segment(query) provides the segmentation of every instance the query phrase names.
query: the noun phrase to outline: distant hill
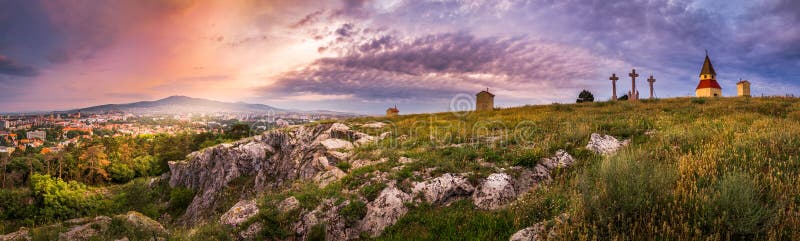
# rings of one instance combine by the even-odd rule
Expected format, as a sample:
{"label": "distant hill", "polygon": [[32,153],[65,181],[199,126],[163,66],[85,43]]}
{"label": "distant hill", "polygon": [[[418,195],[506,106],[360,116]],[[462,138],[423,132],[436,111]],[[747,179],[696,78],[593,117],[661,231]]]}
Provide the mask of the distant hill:
{"label": "distant hill", "polygon": [[67,112],[96,113],[119,112],[146,113],[190,113],[237,112],[248,112],[263,113],[267,112],[282,113],[309,113],[341,115],[357,115],[351,113],[328,111],[304,111],[283,109],[274,107],[269,105],[238,102],[234,103],[182,96],[171,96],[166,98],[153,101],[142,101],[130,103],[101,105],[78,109],[71,110]]}

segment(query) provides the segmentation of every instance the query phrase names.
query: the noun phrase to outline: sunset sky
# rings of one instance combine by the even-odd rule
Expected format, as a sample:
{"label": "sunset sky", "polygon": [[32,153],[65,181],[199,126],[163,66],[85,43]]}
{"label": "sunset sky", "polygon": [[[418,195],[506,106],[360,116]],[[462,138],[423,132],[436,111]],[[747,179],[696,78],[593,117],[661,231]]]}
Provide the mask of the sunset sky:
{"label": "sunset sky", "polygon": [[[736,95],[735,83],[741,78],[751,80],[754,95],[800,93],[800,0],[664,1],[512,0],[485,1],[467,0],[222,1],[86,0],[42,1],[0,0],[0,112],[67,109],[94,105],[160,99],[174,94],[218,100],[270,104],[281,108],[337,110],[370,114],[379,113],[396,104],[402,113],[446,111],[452,98],[462,93],[472,95],[487,87],[495,94],[498,107],[573,101],[582,88],[594,92],[596,99],[605,100],[611,97],[610,73],[625,76],[634,67],[640,74],[637,85],[646,97],[646,77],[652,73],[656,79],[656,94],[660,97],[693,96],[706,48],[710,54],[725,96]],[[617,86],[620,92],[630,89],[630,78],[622,77]]]}

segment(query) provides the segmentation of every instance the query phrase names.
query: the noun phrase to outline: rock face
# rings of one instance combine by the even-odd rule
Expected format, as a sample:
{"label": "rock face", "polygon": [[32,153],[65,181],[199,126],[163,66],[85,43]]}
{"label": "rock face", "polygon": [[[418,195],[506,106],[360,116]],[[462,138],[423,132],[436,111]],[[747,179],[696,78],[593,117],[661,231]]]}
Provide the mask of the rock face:
{"label": "rock face", "polygon": [[348,240],[357,238],[360,230],[348,227],[344,218],[339,213],[339,211],[350,203],[350,201],[345,201],[337,205],[335,203],[331,198],[323,201],[317,208],[301,216],[300,220],[294,225],[296,234],[301,237],[300,240],[308,240],[311,229],[315,226],[324,224],[325,228],[326,240]]}
{"label": "rock face", "polygon": [[259,210],[255,201],[256,200],[242,200],[237,203],[229,210],[220,217],[220,223],[223,224],[234,226],[234,227],[246,221],[257,214]]}
{"label": "rock face", "polygon": [[360,140],[375,138],[363,133],[353,131],[345,125],[339,123],[310,126],[300,126],[285,130],[273,130],[257,136],[228,144],[222,144],[189,154],[186,161],[170,162],[170,187],[181,186],[195,190],[197,194],[180,220],[183,224],[192,224],[203,219],[217,202],[217,194],[221,191],[234,179],[245,176],[255,177],[254,186],[246,189],[256,192],[284,186],[296,180],[313,180],[316,176],[318,181],[328,183],[342,177],[342,172],[335,167],[336,163],[347,156],[338,151],[345,151]]}
{"label": "rock face", "polygon": [[473,202],[478,208],[485,209],[497,209],[511,201],[516,197],[516,194],[513,183],[513,179],[510,175],[503,173],[494,173],[489,176],[478,188],[473,195]]}
{"label": "rock face", "polygon": [[59,240],[87,240],[92,237],[97,235],[104,230],[108,228],[108,226],[111,222],[111,218],[106,216],[99,216],[90,222],[70,228],[67,232],[61,233],[59,235]]}
{"label": "rock face", "polygon": [[439,177],[423,182],[415,183],[412,189],[412,193],[416,195],[421,193],[426,201],[433,204],[443,204],[456,197],[470,196],[475,189],[464,176],[448,173]]}
{"label": "rock face", "polygon": [[380,235],[385,228],[392,225],[408,211],[404,204],[405,203],[411,201],[411,196],[394,187],[388,187],[383,190],[375,200],[367,205],[367,214],[361,222],[360,227],[361,230],[369,233],[373,237]]}
{"label": "rock face", "polygon": [[596,133],[592,133],[590,139],[590,140],[586,148],[596,153],[606,155],[611,154],[615,152],[621,148],[629,144],[629,140],[620,141],[612,136],[605,135],[601,135]]}

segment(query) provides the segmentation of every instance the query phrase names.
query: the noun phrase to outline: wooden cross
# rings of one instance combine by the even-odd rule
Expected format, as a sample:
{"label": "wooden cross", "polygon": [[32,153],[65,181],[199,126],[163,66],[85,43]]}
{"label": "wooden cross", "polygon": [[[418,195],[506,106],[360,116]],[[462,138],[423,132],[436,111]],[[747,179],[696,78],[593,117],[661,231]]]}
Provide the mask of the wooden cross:
{"label": "wooden cross", "polygon": [[636,89],[635,83],[635,78],[639,76],[636,72],[635,69],[632,69],[632,72],[628,74],[632,79],[632,88],[631,92],[633,96],[629,96],[631,97],[633,97],[629,99],[636,101],[634,100],[638,100],[638,93]]}
{"label": "wooden cross", "polygon": [[612,81],[612,100],[616,101],[617,100],[616,89],[616,82],[619,78],[614,74],[616,73],[612,73],[612,76],[608,79]]}
{"label": "wooden cross", "polygon": [[656,83],[656,79],[653,77],[652,73],[649,78],[646,80],[649,82],[650,90],[650,99],[654,99],[654,91],[653,86],[655,81]]}

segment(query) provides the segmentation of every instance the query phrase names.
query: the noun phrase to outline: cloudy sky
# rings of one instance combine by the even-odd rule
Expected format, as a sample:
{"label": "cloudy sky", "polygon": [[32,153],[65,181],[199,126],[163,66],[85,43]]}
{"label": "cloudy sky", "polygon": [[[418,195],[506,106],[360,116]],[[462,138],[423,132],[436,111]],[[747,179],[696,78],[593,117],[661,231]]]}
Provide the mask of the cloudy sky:
{"label": "cloudy sky", "polygon": [[[535,0],[334,0],[324,1],[290,0],[283,1],[135,0],[103,1],[79,0],[47,1],[0,0],[0,112],[65,109],[93,105],[159,99],[173,94],[227,101],[262,103],[285,108],[338,110],[374,114],[396,104],[403,113],[446,111],[455,98],[470,96],[487,87],[495,94],[498,107],[573,101],[582,88],[593,91],[598,100],[611,98],[610,73],[625,77],[633,67],[641,74],[637,84],[645,97],[646,76],[655,75],[657,97],[693,96],[706,49],[710,54],[725,95],[736,95],[735,84],[741,77],[752,81],[754,95],[800,93],[800,0],[663,1]],[[620,92],[630,89],[630,79],[626,77],[617,82]]]}

